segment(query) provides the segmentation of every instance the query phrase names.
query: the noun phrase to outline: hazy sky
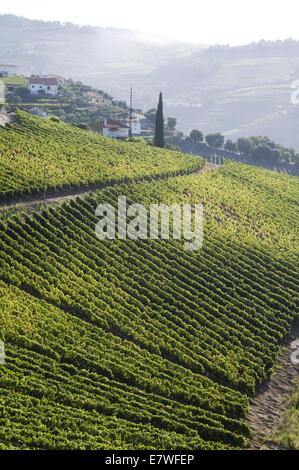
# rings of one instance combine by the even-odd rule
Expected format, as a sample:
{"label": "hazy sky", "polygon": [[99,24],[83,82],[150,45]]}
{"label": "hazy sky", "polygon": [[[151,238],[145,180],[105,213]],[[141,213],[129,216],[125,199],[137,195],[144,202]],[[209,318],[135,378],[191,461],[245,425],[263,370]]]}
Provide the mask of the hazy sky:
{"label": "hazy sky", "polygon": [[43,1],[37,0],[9,0],[0,4],[0,13],[9,13],[35,19],[69,21],[73,23],[126,28],[159,35],[167,38],[206,44],[229,44],[234,45],[245,44],[262,39],[271,40],[292,38],[299,39],[298,0],[161,0],[86,0],[82,1],[58,0]]}

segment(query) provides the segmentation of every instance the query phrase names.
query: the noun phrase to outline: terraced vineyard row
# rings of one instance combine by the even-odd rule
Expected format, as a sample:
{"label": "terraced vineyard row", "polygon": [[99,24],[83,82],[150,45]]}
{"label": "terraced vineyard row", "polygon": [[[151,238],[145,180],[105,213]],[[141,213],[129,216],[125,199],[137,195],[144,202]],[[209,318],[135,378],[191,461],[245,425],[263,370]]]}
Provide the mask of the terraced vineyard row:
{"label": "terraced vineyard row", "polygon": [[17,115],[18,123],[4,128],[0,127],[0,200],[16,194],[37,192],[43,190],[44,166],[47,165],[47,185],[49,189],[58,190],[62,188],[75,187],[97,184],[103,184],[148,177],[166,176],[191,172],[203,165],[203,160],[198,157],[148,146],[141,143],[126,143],[107,138],[61,123],[54,122],[49,119],[40,119],[18,110]]}
{"label": "terraced vineyard row", "polygon": [[[58,207],[2,223],[0,233],[0,332],[6,347],[6,364],[0,367],[1,444],[4,448],[191,449],[242,448],[251,431],[242,421],[248,408],[248,397],[271,372],[279,351],[279,342],[289,330],[295,318],[298,295],[296,291],[296,242],[290,235],[296,220],[297,209],[294,198],[295,179],[237,164],[227,164],[215,174],[182,176],[164,181],[148,182],[114,187]],[[126,195],[128,203],[205,202],[204,247],[198,251],[184,251],[182,241],[124,240],[99,241],[95,236],[95,208],[100,201],[116,206],[118,195]],[[255,205],[261,200],[258,213]]]}

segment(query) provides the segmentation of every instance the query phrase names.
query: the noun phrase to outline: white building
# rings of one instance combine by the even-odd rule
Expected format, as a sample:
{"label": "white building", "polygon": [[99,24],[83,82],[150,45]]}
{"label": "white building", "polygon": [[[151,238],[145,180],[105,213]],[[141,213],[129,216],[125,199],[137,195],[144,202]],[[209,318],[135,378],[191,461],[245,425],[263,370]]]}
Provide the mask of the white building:
{"label": "white building", "polygon": [[129,137],[129,131],[130,127],[125,124],[120,123],[120,122],[109,119],[103,119],[105,120],[92,124],[90,127],[93,132],[101,134],[108,137],[121,138],[125,139]]}
{"label": "white building", "polygon": [[56,79],[54,78],[47,78],[33,77],[35,78],[30,78],[28,86],[30,93],[34,95],[39,94],[37,93],[43,92],[50,95],[57,95],[58,89],[58,83]]}
{"label": "white building", "polygon": [[86,93],[85,92],[85,96],[88,100],[91,105],[98,106],[106,103],[108,101],[104,99],[102,94],[95,92],[91,91]]}
{"label": "white building", "polygon": [[[132,131],[132,135],[140,135],[141,133],[141,127],[139,119],[137,117],[133,116],[131,121]],[[126,122],[126,125],[130,127],[130,121],[129,118]]]}
{"label": "white building", "polygon": [[63,76],[52,74],[48,74],[42,77],[47,78],[53,78],[57,80],[58,85],[61,85],[65,83],[66,81]]}

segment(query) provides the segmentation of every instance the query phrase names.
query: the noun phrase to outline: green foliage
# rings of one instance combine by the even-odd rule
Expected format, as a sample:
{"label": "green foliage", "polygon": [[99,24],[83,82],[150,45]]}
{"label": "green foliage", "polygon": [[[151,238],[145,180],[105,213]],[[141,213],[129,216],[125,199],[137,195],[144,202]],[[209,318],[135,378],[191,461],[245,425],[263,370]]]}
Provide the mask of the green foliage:
{"label": "green foliage", "polygon": [[[248,396],[254,393],[255,387],[269,376],[279,351],[279,343],[289,331],[295,317],[295,305],[298,300],[297,283],[297,249],[295,239],[298,186],[296,178],[235,163],[226,163],[220,170],[199,175],[185,175],[152,181],[116,185],[60,206],[10,220],[0,225],[0,333],[5,343],[6,361],[0,368],[0,440],[2,448],[37,449],[227,449],[244,447],[250,431],[242,420],[248,409]],[[118,195],[126,195],[128,203],[139,201],[147,207],[153,203],[203,203],[205,212],[204,247],[194,252],[185,251],[181,240],[97,240],[94,233],[96,222],[95,209],[99,203],[108,203],[117,208]],[[137,147],[140,153],[140,145],[131,142],[117,149]],[[144,145],[141,155],[153,150]]]}
{"label": "green foliage", "polygon": [[174,131],[176,127],[177,123],[177,119],[173,117],[168,117],[167,120],[167,127],[172,131]]}
{"label": "green foliage", "polygon": [[155,126],[154,145],[157,147],[163,148],[165,144],[164,137],[164,125],[163,108],[163,104],[162,93],[160,92],[159,96],[159,100],[157,110],[155,122]]}
{"label": "green foliage", "polygon": [[54,116],[50,119],[40,119],[19,110],[18,114],[18,123],[9,127],[0,128],[0,199],[18,193],[29,193],[41,191],[43,187],[43,173],[45,163],[48,169],[47,184],[49,189],[57,190],[66,187],[113,183],[123,181],[127,179],[133,180],[147,176],[151,177],[189,172],[203,165],[203,160],[191,155],[184,155],[178,152],[168,152],[164,150],[147,146],[143,150],[141,159],[139,143],[127,143],[103,137],[60,122]]}
{"label": "green foliage", "polygon": [[[7,82],[7,87],[11,93],[7,95],[7,102],[18,105],[22,104],[22,108],[27,110],[34,105],[40,107],[49,114],[54,112],[62,121],[74,124],[87,126],[96,121],[104,117],[124,119],[128,117],[129,109],[124,101],[115,100],[108,94],[80,82],[68,80],[66,84],[59,85],[58,90],[58,95],[54,96],[50,96],[43,91],[35,95],[31,95],[28,89],[28,80],[24,77],[7,77],[12,80]],[[99,97],[98,102],[93,105],[89,102],[87,92],[95,92]],[[16,101],[16,96],[21,99]]]}
{"label": "green foliage", "polygon": [[194,129],[190,132],[190,137],[192,141],[197,142],[202,142],[204,138],[204,135],[200,130]]}
{"label": "green foliage", "polygon": [[272,438],[272,439],[280,444],[285,448],[295,450],[299,450],[299,386],[297,386],[297,389],[290,399],[285,412],[278,429]]}
{"label": "green foliage", "polygon": [[236,152],[237,150],[237,144],[230,139],[227,139],[226,143],[225,141],[224,149],[229,151],[232,152]]}
{"label": "green foliage", "polygon": [[29,98],[30,94],[30,89],[29,91],[28,87],[21,86],[17,88],[16,88],[15,92],[16,96],[20,97],[21,99],[24,98]]}
{"label": "green foliage", "polygon": [[224,136],[220,133],[211,133],[207,135],[206,134],[205,139],[207,144],[213,147],[218,148],[222,148],[224,143]]}
{"label": "green foliage", "polygon": [[3,81],[7,87],[27,87],[28,83],[28,79],[27,79],[23,76],[10,76],[6,77],[1,77],[1,81]]}
{"label": "green foliage", "polygon": [[253,148],[251,140],[246,138],[239,138],[236,143],[238,151],[241,153],[248,154],[246,155],[251,155],[252,153]]}
{"label": "green foliage", "polygon": [[280,163],[296,163],[298,160],[298,156],[293,148],[286,148],[276,143],[269,138],[265,137],[257,136],[259,137],[239,138],[237,141],[237,147],[238,151],[244,154],[254,157],[258,161],[263,160]]}
{"label": "green foliage", "polygon": [[19,105],[23,102],[22,101],[21,97],[14,95],[10,95],[12,96],[7,97],[7,103],[11,104],[12,105]]}
{"label": "green foliage", "polygon": [[178,152],[180,151],[180,148],[179,147],[175,145],[170,143],[166,143],[165,145],[165,149],[166,149]]}
{"label": "green foliage", "polygon": [[153,124],[155,123],[156,115],[157,111],[156,108],[151,108],[153,109],[148,110],[145,115],[147,120],[153,123]]}

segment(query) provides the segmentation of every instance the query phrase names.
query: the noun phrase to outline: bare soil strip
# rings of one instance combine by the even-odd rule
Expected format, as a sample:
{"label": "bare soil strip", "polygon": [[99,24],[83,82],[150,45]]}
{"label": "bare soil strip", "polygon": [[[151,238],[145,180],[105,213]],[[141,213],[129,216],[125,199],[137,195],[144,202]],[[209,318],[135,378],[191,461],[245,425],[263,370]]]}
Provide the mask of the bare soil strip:
{"label": "bare soil strip", "polygon": [[15,114],[7,114],[4,112],[0,112],[0,126],[5,126],[7,123],[12,124],[16,121],[16,117]]}
{"label": "bare soil strip", "polygon": [[[43,195],[41,194],[33,196],[29,195],[13,196],[12,202],[6,201],[0,201],[0,209],[10,209],[17,208],[20,204],[32,210],[39,210],[40,206],[45,202],[48,205],[54,205],[69,201],[76,198],[78,196],[84,197],[88,193],[96,193],[98,190],[121,183],[109,183],[104,185],[100,184],[96,186],[68,189],[63,189],[57,193],[57,191],[48,190],[45,200],[43,199]],[[204,167],[194,172],[196,175],[200,175],[208,171],[220,169],[221,165],[217,165],[209,163],[205,163]],[[163,177],[156,178],[147,178],[153,180],[156,179],[163,179]],[[141,178],[145,180],[146,178]]]}
{"label": "bare soil strip", "polygon": [[257,393],[250,403],[250,411],[246,419],[247,424],[251,427],[253,433],[253,437],[249,444],[251,449],[261,449],[280,450],[285,448],[273,441],[272,437],[281,422],[286,409],[289,403],[288,399],[293,392],[299,379],[299,368],[293,365],[290,359],[291,351],[291,342],[299,337],[299,321],[297,321],[290,334],[285,341],[275,369],[275,373],[271,379],[258,387]]}
{"label": "bare soil strip", "polygon": [[218,170],[222,165],[215,164],[211,163],[206,163],[201,169],[197,170],[196,170],[195,174],[198,175],[202,175],[200,174],[207,172],[205,171],[209,171]]}

